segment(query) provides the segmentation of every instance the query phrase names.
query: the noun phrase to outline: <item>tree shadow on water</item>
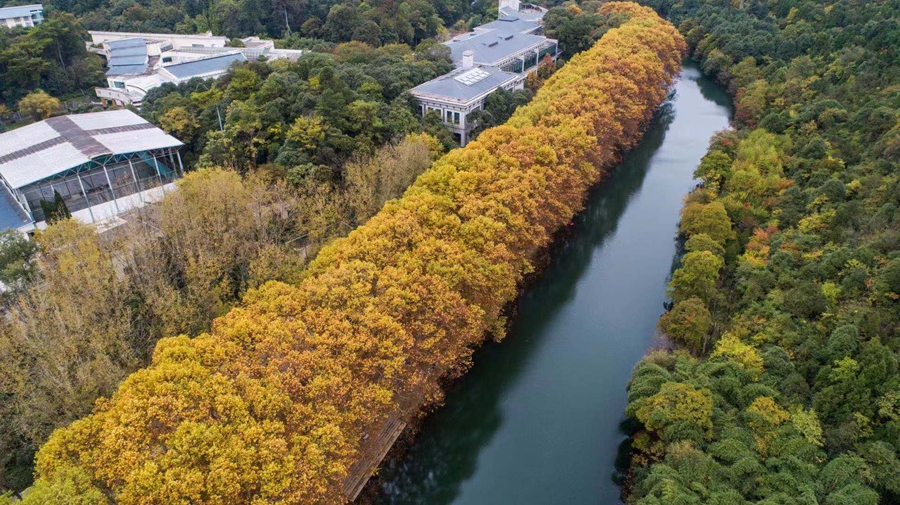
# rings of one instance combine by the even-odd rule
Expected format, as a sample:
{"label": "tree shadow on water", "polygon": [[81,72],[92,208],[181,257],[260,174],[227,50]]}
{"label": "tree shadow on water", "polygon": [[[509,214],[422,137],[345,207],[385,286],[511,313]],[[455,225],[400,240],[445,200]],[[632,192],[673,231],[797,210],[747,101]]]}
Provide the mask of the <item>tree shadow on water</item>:
{"label": "tree shadow on water", "polygon": [[447,391],[445,405],[425,419],[416,442],[402,458],[385,462],[380,472],[382,486],[380,501],[395,504],[418,503],[439,504],[452,502],[458,495],[462,484],[476,472],[479,454],[503,425],[502,400],[521,376],[532,356],[544,340],[551,337],[548,327],[573,297],[578,283],[590,265],[592,257],[616,231],[619,220],[632,200],[639,192],[651,165],[651,159],[662,144],[675,113],[670,99],[660,109],[639,144],[628,153],[602,184],[592,190],[588,196],[585,210],[574,219],[571,231],[556,246],[549,264],[536,281],[524,291],[517,303],[517,315],[503,343],[488,342],[475,352],[473,368]]}

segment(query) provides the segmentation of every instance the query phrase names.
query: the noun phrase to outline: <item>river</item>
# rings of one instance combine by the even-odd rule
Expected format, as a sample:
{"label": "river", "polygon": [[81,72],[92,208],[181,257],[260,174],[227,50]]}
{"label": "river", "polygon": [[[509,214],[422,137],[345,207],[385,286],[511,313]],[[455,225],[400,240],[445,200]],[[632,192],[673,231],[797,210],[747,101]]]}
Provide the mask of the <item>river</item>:
{"label": "river", "polygon": [[676,257],[676,230],[682,199],[695,184],[692,174],[706,150],[711,134],[728,126],[732,104],[725,90],[701,74],[696,65],[688,61],[670,99],[662,106],[639,145],[626,155],[612,175],[590,194],[585,210],[575,218],[573,231],[554,253],[551,263],[518,301],[518,314],[502,343],[488,343],[476,352],[472,369],[448,390],[445,405],[427,418],[415,443],[402,459],[385,462],[381,471],[381,499],[386,504],[603,504],[619,502],[619,489],[613,479],[618,448],[626,437],[620,428],[626,405],[626,388],[632,368],[651,346],[658,317],[663,313],[666,285]]}

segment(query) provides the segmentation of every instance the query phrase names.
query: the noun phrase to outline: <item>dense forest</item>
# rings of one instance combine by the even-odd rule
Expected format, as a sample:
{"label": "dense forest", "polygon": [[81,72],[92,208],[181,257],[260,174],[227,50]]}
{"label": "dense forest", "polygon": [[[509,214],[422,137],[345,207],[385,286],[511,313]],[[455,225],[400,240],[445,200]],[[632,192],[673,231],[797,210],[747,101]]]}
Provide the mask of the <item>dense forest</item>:
{"label": "dense forest", "polygon": [[738,2],[652,0],[648,3],[678,26],[704,70],[729,87],[736,104],[735,129],[717,134],[696,173],[702,184],[685,200],[680,226],[685,252],[669,286],[673,305],[658,326],[679,345],[676,351],[654,351],[635,368],[629,390],[628,416],[634,421],[630,468],[625,476],[628,503],[813,503],[866,505],[900,503],[900,254],[900,2],[823,2],[783,0]]}
{"label": "dense forest", "polygon": [[66,13],[56,13],[50,12],[41,24],[29,29],[0,27],[0,123],[15,108],[19,101],[30,92],[41,89],[48,93],[60,97],[81,92],[104,82],[101,58],[87,51],[84,42],[87,34],[73,15]]}
{"label": "dense forest", "polygon": [[192,0],[161,1],[143,0],[112,1],[108,0],[52,0],[44,6],[75,14],[87,30],[103,30],[169,33],[197,33],[209,31],[232,38],[259,35],[269,38],[298,40],[313,38],[337,43],[355,40],[377,46],[382,44],[403,43],[414,45],[423,40],[433,37],[458,21],[480,24],[485,17],[496,18],[496,3],[489,0],[403,0],[399,2],[375,0],[370,2],[323,0],[293,2],[282,0],[220,0],[211,2]]}
{"label": "dense forest", "polygon": [[312,175],[328,180],[353,155],[371,155],[376,148],[410,133],[427,130],[442,140],[448,149],[454,141],[435,114],[421,120],[413,114],[418,105],[407,91],[414,86],[450,71],[452,67],[448,47],[431,40],[419,44],[415,51],[403,43],[375,48],[360,43],[345,43],[332,48],[328,54],[312,53],[295,63],[283,60],[268,62],[250,62],[239,66],[217,81],[194,79],[178,86],[168,83],[148,93],[141,111],[144,116],[187,144],[183,154],[189,166],[230,168],[243,172],[267,165],[264,169],[285,171],[291,180],[298,181]]}
{"label": "dense forest", "polygon": [[163,336],[200,333],[209,329],[211,321],[238,303],[246,291],[271,280],[297,282],[307,262],[326,241],[346,233],[375,214],[387,200],[398,197],[444,151],[438,140],[424,134],[413,134],[379,148],[372,156],[356,157],[345,165],[341,183],[308,181],[299,186],[268,170],[253,171],[242,177],[233,170],[211,169],[192,172],[179,182],[179,188],[156,205],[130,217],[128,226],[98,236],[92,227],[67,218],[52,224],[32,241],[9,229],[0,234],[0,279],[7,288],[0,303],[6,316],[0,330],[0,472],[0,488],[24,490],[32,481],[34,452],[53,430],[88,414],[98,396],[109,396],[128,374],[149,363],[155,343]]}
{"label": "dense forest", "polygon": [[[620,20],[591,49],[577,56],[547,80],[530,104],[518,108],[506,124],[483,131],[477,140],[440,158],[403,194],[346,237],[327,245],[295,281],[267,259],[284,257],[283,252],[263,257],[264,269],[249,268],[250,279],[282,279],[260,285],[249,279],[243,300],[195,338],[174,335],[193,328],[170,327],[154,349],[150,366],[127,377],[110,398],[97,401],[92,414],[54,433],[38,454],[38,479],[24,502],[42,503],[63,495],[92,503],[174,502],[184,499],[205,502],[240,502],[252,499],[295,503],[342,502],[341,482],[368,437],[391,415],[410,416],[441,397],[439,378],[465,371],[474,346],[488,335],[501,339],[504,329],[503,306],[516,295],[518,282],[533,269],[532,260],[582,205],[585,193],[638,138],[678,72],[687,45],[675,29],[649,10],[630,3],[608,3],[598,13]],[[377,150],[369,167],[382,167],[414,155],[397,153],[404,148],[428,157],[440,147],[433,138],[419,136],[408,141],[426,148],[390,144]],[[376,187],[403,187],[405,180],[350,161],[345,164],[346,180],[369,181],[376,177],[389,182]],[[192,212],[178,212],[171,233],[188,235],[203,245],[213,235],[192,221]],[[203,169],[185,179],[186,189],[208,177],[233,185],[241,183],[232,170]],[[359,191],[347,200],[362,209],[379,209],[391,192]],[[222,197],[179,190],[174,201],[209,198],[208,205]],[[218,268],[215,257],[209,255],[196,271]],[[280,220],[282,204],[276,203],[272,219]],[[410,177],[415,169],[392,171]],[[101,277],[116,285],[120,276]],[[184,272],[195,272],[189,260]]]}
{"label": "dense forest", "polygon": [[[100,30],[181,33],[209,32],[233,38],[232,43],[241,45],[237,37],[256,35],[277,39],[278,47],[301,48],[329,52],[338,44],[351,41],[357,44],[337,55],[336,65],[323,60],[306,62],[311,69],[321,65],[329,66],[353,87],[353,79],[374,78],[381,83],[389,102],[409,88],[450,69],[442,66],[426,69],[413,65],[406,46],[415,48],[424,41],[432,50],[427,59],[436,62],[442,59],[435,40],[495,18],[497,14],[496,2],[485,0],[470,2],[463,0],[405,0],[401,2],[293,2],[262,0],[203,2],[187,1],[169,2],[147,1],[62,0],[45,3],[45,22],[31,29],[0,27],[0,128],[11,112],[18,109],[25,118],[40,119],[49,116],[50,112],[35,114],[19,106],[19,101],[31,92],[42,91],[57,99],[78,98],[87,101],[93,87],[103,84],[102,58],[86,50],[87,30]],[[61,105],[42,96],[44,110],[55,112]],[[250,68],[263,79],[275,70],[258,66]],[[387,47],[377,54],[363,52],[361,44],[374,48]],[[345,70],[351,66],[361,67],[367,64],[351,77]],[[405,60],[407,68],[398,68]],[[420,58],[427,50],[416,53]],[[326,89],[333,83],[324,82]],[[370,89],[368,94],[380,94]],[[340,106],[336,103],[321,106]],[[84,111],[91,109],[88,102]],[[347,92],[336,90],[339,95]]]}

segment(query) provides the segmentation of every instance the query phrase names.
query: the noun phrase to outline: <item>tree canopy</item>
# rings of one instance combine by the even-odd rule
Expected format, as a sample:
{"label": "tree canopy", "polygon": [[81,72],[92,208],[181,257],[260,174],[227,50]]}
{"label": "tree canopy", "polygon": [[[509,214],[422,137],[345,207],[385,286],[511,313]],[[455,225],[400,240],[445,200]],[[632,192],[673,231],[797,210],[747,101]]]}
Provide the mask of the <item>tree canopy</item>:
{"label": "tree canopy", "polygon": [[[891,2],[860,4],[854,2],[650,0],[646,2],[677,24],[703,68],[730,89],[736,104],[734,129],[717,134],[696,172],[701,186],[685,199],[680,229],[687,251],[671,280],[672,307],[659,324],[683,350],[653,353],[635,368],[629,390],[629,414],[636,422],[625,489],[627,503],[784,503],[871,504],[900,502],[900,446],[898,329],[900,325],[897,252],[900,247],[898,119],[900,115],[899,3]],[[713,401],[710,424],[672,422],[685,416],[676,397],[700,404],[698,391]]]}
{"label": "tree canopy", "polygon": [[[503,307],[515,296],[517,283],[531,270],[533,257],[581,207],[585,193],[640,135],[679,70],[686,43],[673,27],[648,10],[631,3],[607,3],[600,12],[627,14],[628,19],[549,78],[529,105],[518,108],[506,124],[487,130],[463,149],[455,149],[437,161],[397,200],[392,200],[362,226],[324,248],[296,283],[269,282],[247,292],[242,303],[215,321],[209,331],[192,338],[182,335],[163,339],[156,345],[150,366],[130,375],[110,398],[99,400],[92,414],[52,434],[37,456],[38,496],[53,496],[65,490],[80,497],[114,496],[118,503],[170,502],[185,499],[201,502],[261,501],[291,503],[342,502],[341,484],[366,438],[390,415],[408,416],[441,397],[439,378],[463,372],[471,358],[472,348],[487,335],[503,337]],[[657,401],[660,409],[682,397],[691,400],[670,420],[709,430],[711,394],[701,389],[677,387]],[[298,147],[308,138],[321,137],[321,125],[310,118],[295,124]],[[313,82],[324,86],[332,77],[323,71]]]}

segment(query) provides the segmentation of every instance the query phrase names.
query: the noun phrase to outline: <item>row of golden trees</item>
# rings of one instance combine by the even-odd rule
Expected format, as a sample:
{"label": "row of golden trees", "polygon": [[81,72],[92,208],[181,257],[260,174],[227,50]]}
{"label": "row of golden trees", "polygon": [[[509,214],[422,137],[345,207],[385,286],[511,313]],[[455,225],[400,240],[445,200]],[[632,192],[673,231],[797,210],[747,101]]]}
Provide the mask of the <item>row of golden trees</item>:
{"label": "row of golden trees", "polygon": [[93,414],[56,432],[38,453],[38,481],[30,496],[52,496],[60,490],[123,503],[301,503],[342,502],[341,483],[356,458],[362,440],[398,409],[406,416],[440,397],[439,378],[466,368],[473,347],[489,333],[501,338],[504,328],[503,307],[516,296],[516,285],[532,268],[531,259],[581,207],[586,190],[636,141],[679,70],[686,44],[676,30],[652,11],[632,3],[608,3],[603,10],[630,14],[631,20],[610,31],[591,49],[575,57],[544,84],[532,103],[518,110],[506,125],[487,130],[476,141],[441,158],[413,184],[401,199],[389,201],[372,219],[346,237],[323,249],[296,286],[274,281],[248,293],[243,304],[214,322],[212,330],[193,339],[183,336],[160,340],[150,366],[128,377],[110,399],[98,401]]}

